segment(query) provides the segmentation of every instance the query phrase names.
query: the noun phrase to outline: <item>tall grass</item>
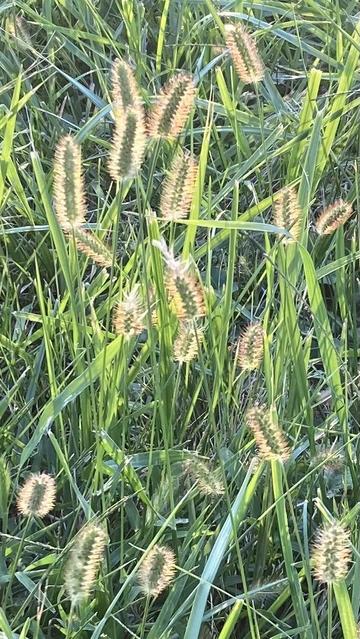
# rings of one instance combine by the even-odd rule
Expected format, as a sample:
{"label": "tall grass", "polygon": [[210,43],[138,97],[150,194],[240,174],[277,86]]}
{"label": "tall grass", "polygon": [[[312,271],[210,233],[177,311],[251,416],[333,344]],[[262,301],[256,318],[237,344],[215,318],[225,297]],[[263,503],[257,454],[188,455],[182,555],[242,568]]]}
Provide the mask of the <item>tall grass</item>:
{"label": "tall grass", "polygon": [[[305,0],[301,3],[242,0],[47,0],[29,2],[14,0],[0,5],[1,49],[0,163],[1,251],[0,544],[0,633],[8,639],[131,637],[155,639],[244,638],[356,639],[360,610],[359,497],[359,140],[360,32],[357,0]],[[51,478],[50,508],[33,492],[43,476]],[[343,531],[345,542],[326,534],[317,531]]]}

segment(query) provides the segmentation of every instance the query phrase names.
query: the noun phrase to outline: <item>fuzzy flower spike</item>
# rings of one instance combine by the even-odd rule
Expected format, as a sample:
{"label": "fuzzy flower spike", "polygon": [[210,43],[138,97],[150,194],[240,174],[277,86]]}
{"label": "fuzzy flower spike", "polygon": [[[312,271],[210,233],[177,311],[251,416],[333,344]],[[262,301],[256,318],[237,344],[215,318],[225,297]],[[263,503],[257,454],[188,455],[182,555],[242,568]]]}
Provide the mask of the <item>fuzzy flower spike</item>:
{"label": "fuzzy flower spike", "polygon": [[65,586],[72,603],[77,605],[87,599],[95,582],[99,566],[102,559],[107,541],[107,536],[105,532],[99,525],[93,524],[86,524],[76,539],[71,549],[70,554],[65,570]]}
{"label": "fuzzy flower spike", "polygon": [[20,513],[25,516],[31,516],[44,517],[51,511],[54,506],[56,494],[56,487],[54,478],[45,473],[37,473],[29,476],[20,490],[17,499],[17,506]]}
{"label": "fuzzy flower spike", "polygon": [[135,286],[132,290],[125,294],[122,301],[117,306],[114,313],[113,322],[116,334],[121,335],[126,339],[131,339],[131,338],[141,334],[145,327],[144,319],[146,314],[145,308],[139,292],[139,287]]}
{"label": "fuzzy flower spike", "polygon": [[255,323],[248,326],[238,340],[236,351],[236,360],[239,366],[244,370],[252,370],[260,367],[263,357],[263,352],[264,348],[263,344],[264,336],[264,330],[260,323]]}
{"label": "fuzzy flower spike", "polygon": [[339,199],[332,204],[325,208],[316,220],[316,230],[321,235],[328,235],[332,233],[341,226],[349,219],[353,212],[351,204],[341,199]]}
{"label": "fuzzy flower spike", "polygon": [[236,70],[241,81],[245,83],[256,83],[262,80],[264,76],[264,65],[258,53],[255,42],[251,36],[241,23],[235,24],[225,24],[226,43]]}
{"label": "fuzzy flower spike", "polygon": [[175,556],[172,550],[165,546],[159,545],[155,545],[148,553],[141,565],[138,572],[138,579],[141,590],[145,595],[156,598],[164,590],[169,586],[174,577],[175,571]]}
{"label": "fuzzy flower spike", "polygon": [[168,249],[164,240],[158,241],[154,239],[153,244],[163,253],[166,267],[165,280],[165,285],[169,300],[172,302],[175,313],[180,321],[189,321],[205,315],[205,305],[203,291],[196,277],[190,271],[190,263],[175,258],[172,250]]}
{"label": "fuzzy flower spike", "polygon": [[196,89],[192,77],[185,73],[179,73],[169,80],[158,96],[150,115],[148,126],[148,132],[150,136],[154,138],[162,138],[170,140],[175,139],[180,133],[184,127],[193,105],[196,94]]}
{"label": "fuzzy flower spike", "polygon": [[85,223],[86,206],[85,205],[85,192],[81,164],[81,148],[69,134],[61,138],[56,148],[54,164],[54,187],[55,207],[56,213],[60,226],[66,231],[70,231],[81,226]]}
{"label": "fuzzy flower spike", "polygon": [[112,89],[112,94],[114,105],[115,117],[121,117],[122,112],[129,108],[142,109],[142,103],[134,73],[132,69],[128,63],[120,59],[116,59],[113,64],[111,73]]}
{"label": "fuzzy flower spike", "polygon": [[278,197],[273,208],[273,216],[274,224],[289,231],[292,238],[284,238],[283,242],[288,243],[299,240],[301,232],[301,212],[298,200],[297,190],[293,187],[285,187],[278,193]]}
{"label": "fuzzy flower spike", "polygon": [[164,182],[161,196],[160,209],[162,218],[169,221],[184,218],[188,215],[192,201],[197,173],[197,161],[191,153],[184,152],[180,149],[176,154],[173,160],[168,174]]}
{"label": "fuzzy flower spike", "polygon": [[312,556],[315,578],[320,581],[330,584],[340,582],[345,579],[349,570],[349,564],[351,556],[351,548],[349,532],[337,521],[327,525],[318,531],[316,541],[313,549]]}
{"label": "fuzzy flower spike", "polygon": [[289,458],[290,453],[289,448],[284,435],[280,427],[272,410],[263,405],[256,405],[247,411],[246,417],[246,421],[254,436],[259,450],[259,456],[266,461],[277,460],[284,461]]}

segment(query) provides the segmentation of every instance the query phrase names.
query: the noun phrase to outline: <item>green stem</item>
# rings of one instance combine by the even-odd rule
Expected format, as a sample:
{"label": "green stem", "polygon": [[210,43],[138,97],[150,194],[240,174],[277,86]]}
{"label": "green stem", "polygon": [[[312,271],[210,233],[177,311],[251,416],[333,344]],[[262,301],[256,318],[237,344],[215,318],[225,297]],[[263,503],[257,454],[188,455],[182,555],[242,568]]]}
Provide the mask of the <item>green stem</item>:
{"label": "green stem", "polygon": [[343,639],[356,639],[357,635],[357,626],[354,615],[345,581],[341,581],[341,582],[333,584],[333,588],[339,613],[343,635]]}
{"label": "green stem", "polygon": [[281,462],[274,459],[271,463],[273,489],[279,530],[280,538],[285,564],[286,572],[288,577],[290,589],[294,605],[295,614],[298,625],[306,629],[303,636],[307,639],[312,639],[309,620],[301,588],[298,574],[294,566],[294,561],[285,503],[285,496],[283,492],[282,469]]}

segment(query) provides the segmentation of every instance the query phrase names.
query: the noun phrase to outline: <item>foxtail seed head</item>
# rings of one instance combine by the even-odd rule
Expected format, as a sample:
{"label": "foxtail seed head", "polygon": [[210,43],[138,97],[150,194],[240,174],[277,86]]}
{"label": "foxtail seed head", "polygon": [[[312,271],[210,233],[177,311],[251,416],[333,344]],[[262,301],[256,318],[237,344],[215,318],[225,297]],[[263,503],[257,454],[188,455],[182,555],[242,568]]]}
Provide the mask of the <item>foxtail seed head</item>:
{"label": "foxtail seed head", "polygon": [[334,523],[328,524],[323,528],[318,531],[316,541],[312,551],[312,555],[315,578],[322,582],[329,583],[337,583],[345,579],[349,569],[349,564],[351,557],[351,545],[349,532],[337,522]]}
{"label": "foxtail seed head", "polygon": [[128,293],[125,294],[123,299],[117,306],[114,313],[113,322],[116,334],[123,336],[126,340],[141,334],[145,327],[144,319],[146,314],[143,302],[140,297],[139,290],[137,286]]}
{"label": "foxtail seed head", "polygon": [[196,89],[191,76],[185,73],[179,73],[169,80],[158,96],[149,118],[148,130],[150,137],[156,138],[175,139],[182,130],[184,126],[192,108],[196,94]]}
{"label": "foxtail seed head", "polygon": [[71,549],[69,558],[66,565],[65,572],[65,586],[72,603],[77,605],[87,599],[94,584],[107,541],[107,536],[105,532],[99,525],[92,524],[85,526],[76,539]]}
{"label": "foxtail seed head", "polygon": [[238,340],[236,351],[236,360],[239,366],[244,370],[252,370],[260,367],[263,357],[263,352],[264,330],[259,322],[248,326]]}
{"label": "foxtail seed head", "polygon": [[218,471],[214,471],[207,463],[202,460],[198,459],[195,456],[186,460],[184,466],[185,473],[188,475],[192,483],[196,483],[198,489],[201,494],[213,497],[218,496],[224,493],[224,488],[220,479]]}
{"label": "foxtail seed head", "polygon": [[31,516],[44,517],[51,511],[54,506],[56,494],[56,487],[54,478],[45,473],[41,474],[39,473],[30,475],[20,490],[17,499],[17,507],[20,513],[25,516]]}
{"label": "foxtail seed head", "polygon": [[349,219],[353,212],[351,204],[341,199],[339,199],[329,206],[325,208],[316,220],[316,230],[321,235],[327,235],[332,233],[341,226]]}
{"label": "foxtail seed head", "polygon": [[142,592],[148,596],[157,597],[161,592],[167,588],[173,579],[176,570],[175,563],[175,556],[172,550],[167,547],[159,545],[155,545],[148,553],[141,565],[138,572],[138,579]]}
{"label": "foxtail seed head", "polygon": [[192,154],[184,152],[180,149],[173,159],[168,176],[165,180],[162,191],[160,206],[161,216],[167,220],[172,220],[185,218],[189,212],[193,196],[197,172],[197,162]]}
{"label": "foxtail seed head", "polygon": [[173,251],[168,249],[164,240],[159,241],[154,240],[152,244],[160,249],[164,256],[166,266],[165,281],[165,285],[168,296],[173,305],[175,313],[180,321],[191,321],[198,317],[205,315],[205,305],[203,291],[197,279],[189,270],[190,264],[174,257]]}
{"label": "foxtail seed head", "polygon": [[278,197],[274,204],[273,211],[273,216],[274,224],[289,231],[292,239],[284,238],[284,242],[298,241],[300,239],[301,227],[301,213],[298,201],[297,190],[293,187],[285,187],[278,193]]}
{"label": "foxtail seed head", "polygon": [[256,405],[247,411],[246,416],[246,421],[254,436],[259,450],[259,454],[262,459],[269,461],[278,459],[284,461],[288,458],[290,453],[288,445],[281,429],[274,416],[273,410],[269,409],[263,405]]}
{"label": "foxtail seed head", "polygon": [[194,275],[188,271],[189,266],[179,261],[172,269],[167,269],[165,284],[168,296],[172,303],[176,315],[180,321],[192,320],[205,315],[205,305],[203,292],[198,281]]}
{"label": "foxtail seed head", "polygon": [[93,233],[79,227],[78,229],[74,229],[74,234],[76,245],[79,251],[84,254],[100,266],[103,267],[111,267],[112,263],[112,254],[109,248]]}
{"label": "foxtail seed head", "polygon": [[247,83],[255,83],[261,81],[264,76],[264,65],[258,53],[256,45],[254,41],[250,35],[242,25],[239,23],[235,25],[231,24],[225,24],[226,43],[236,70],[242,82]]}
{"label": "foxtail seed head", "polygon": [[174,360],[180,362],[180,363],[189,362],[197,356],[199,348],[203,338],[203,332],[201,328],[197,327],[193,321],[189,321],[185,322],[181,322],[178,331],[174,344]]}
{"label": "foxtail seed head", "polygon": [[124,111],[129,108],[140,109],[142,110],[142,103],[137,84],[133,71],[129,64],[123,60],[119,59],[116,59],[113,64],[111,73],[112,87],[112,95],[115,106],[115,111],[117,110],[114,118],[121,117]]}
{"label": "foxtail seed head", "polygon": [[143,159],[147,140],[143,115],[141,110],[132,108],[128,108],[120,117],[116,119],[115,128],[109,160],[109,171],[111,176],[114,181],[118,181],[135,177],[140,169]]}
{"label": "foxtail seed head", "polygon": [[84,182],[81,167],[81,151],[80,147],[70,135],[65,135],[59,142],[56,148],[54,166],[54,185],[55,207],[57,217],[60,225],[63,229],[68,231],[78,227],[85,223],[85,215],[86,215]]}
{"label": "foxtail seed head", "polygon": [[8,18],[6,25],[6,31],[13,36],[17,38],[17,44],[22,47],[32,46],[31,36],[30,36],[27,23],[24,17],[19,15],[12,17]]}

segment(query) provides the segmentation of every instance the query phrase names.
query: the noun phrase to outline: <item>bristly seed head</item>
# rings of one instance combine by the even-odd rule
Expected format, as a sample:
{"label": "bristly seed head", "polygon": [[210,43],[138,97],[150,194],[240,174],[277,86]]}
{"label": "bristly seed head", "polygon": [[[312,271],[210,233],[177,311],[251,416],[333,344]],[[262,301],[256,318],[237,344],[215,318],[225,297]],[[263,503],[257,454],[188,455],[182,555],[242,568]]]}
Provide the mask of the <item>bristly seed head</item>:
{"label": "bristly seed head", "polygon": [[104,550],[108,540],[106,532],[98,525],[87,523],[75,540],[70,552],[70,555],[65,568],[65,586],[71,601],[76,605],[87,599],[96,579],[98,569],[104,553]]}
{"label": "bristly seed head", "polygon": [[122,336],[126,339],[130,339],[141,334],[145,327],[145,323],[144,319],[146,315],[146,310],[139,294],[139,287],[137,286],[125,295],[123,299],[115,309],[113,320],[115,333]]}
{"label": "bristly seed head", "polygon": [[196,326],[196,324],[192,321],[187,321],[185,322],[180,322],[178,332],[174,344],[174,360],[182,363],[189,362],[197,356],[200,345],[203,339],[203,332],[202,328]]}
{"label": "bristly seed head", "polygon": [[196,483],[197,488],[201,494],[214,497],[224,494],[224,487],[220,478],[218,470],[215,470],[203,460],[198,459],[195,455],[194,457],[187,459],[184,464],[184,468],[185,472],[189,477],[192,483]]}
{"label": "bristly seed head", "polygon": [[175,563],[175,556],[172,550],[167,547],[159,545],[155,545],[148,553],[141,565],[138,572],[138,580],[142,592],[148,596],[156,597],[169,586],[174,577],[176,568]]}
{"label": "bristly seed head", "polygon": [[113,137],[109,160],[109,171],[111,176],[114,181],[119,181],[134,178],[139,171],[143,160],[147,140],[144,119],[141,109],[128,108],[115,122],[115,129]]}
{"label": "bristly seed head", "polygon": [[56,490],[56,486],[54,478],[45,473],[37,473],[29,476],[20,490],[17,499],[17,507],[20,513],[25,516],[31,516],[44,517],[51,511],[55,504]]}
{"label": "bristly seed head", "polygon": [[312,552],[312,556],[315,578],[320,581],[330,584],[340,582],[345,579],[349,570],[349,564],[351,557],[351,545],[349,532],[342,525],[337,522],[333,522],[318,531],[316,541]]}
{"label": "bristly seed head", "polygon": [[115,119],[122,117],[125,110],[129,108],[133,108],[138,110],[142,110],[142,103],[134,73],[132,69],[128,63],[120,59],[116,59],[113,64],[111,73],[112,87],[112,95],[114,103]]}
{"label": "bristly seed head", "polygon": [[293,187],[284,187],[278,194],[277,200],[274,202],[273,213],[273,220],[275,225],[285,229],[290,232],[292,238],[284,238],[283,242],[287,243],[299,240],[301,231],[301,213],[298,201],[298,197],[296,189]]}
{"label": "bristly seed head", "polygon": [[353,212],[351,204],[340,199],[324,209],[315,222],[317,232],[321,235],[327,235],[332,233],[346,222],[351,216]]}
{"label": "bristly seed head", "polygon": [[168,220],[173,220],[185,218],[189,212],[193,196],[197,172],[197,162],[193,155],[180,149],[174,157],[168,175],[165,180],[163,186],[160,204],[161,217]]}
{"label": "bristly seed head", "polygon": [[153,245],[159,248],[164,255],[166,267],[165,278],[165,285],[168,296],[173,305],[174,311],[180,321],[194,320],[196,318],[205,315],[205,305],[203,292],[198,280],[190,271],[190,263],[175,258],[172,250],[168,249],[163,238],[161,241],[153,240]]}
{"label": "bristly seed head", "polygon": [[80,228],[78,229],[74,229],[74,237],[78,250],[83,253],[101,267],[111,267],[112,263],[112,254],[109,247],[106,246],[95,234]]}
{"label": "bristly seed head", "polygon": [[86,208],[85,203],[85,194],[84,183],[81,166],[81,151],[80,147],[70,135],[65,135],[59,142],[56,147],[54,163],[54,185],[55,207],[56,213],[60,226],[65,230],[70,230],[78,227],[85,223]]}
{"label": "bristly seed head", "polygon": [[262,80],[264,76],[264,65],[258,53],[256,45],[254,41],[242,24],[225,24],[226,43],[236,70],[242,82],[247,83],[256,83]]}
{"label": "bristly seed head", "polygon": [[238,340],[236,351],[236,360],[239,366],[244,370],[251,370],[259,368],[262,362],[264,346],[264,330],[260,323],[255,323],[248,326]]}
{"label": "bristly seed head", "polygon": [[185,73],[179,73],[169,80],[158,96],[149,118],[148,130],[150,137],[156,138],[175,139],[183,129],[192,108],[196,94],[196,89],[191,76]]}
{"label": "bristly seed head", "polygon": [[289,457],[290,453],[289,448],[283,433],[277,421],[273,410],[263,405],[256,405],[247,411],[246,416],[246,421],[254,436],[259,450],[260,457],[266,461],[277,460],[285,461]]}

